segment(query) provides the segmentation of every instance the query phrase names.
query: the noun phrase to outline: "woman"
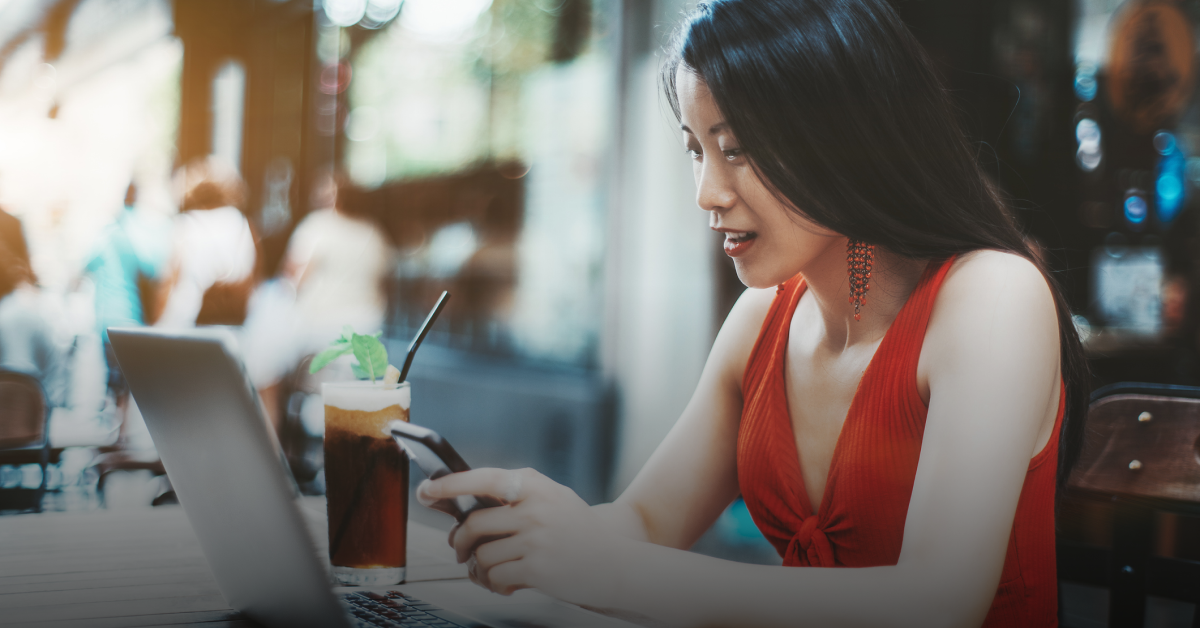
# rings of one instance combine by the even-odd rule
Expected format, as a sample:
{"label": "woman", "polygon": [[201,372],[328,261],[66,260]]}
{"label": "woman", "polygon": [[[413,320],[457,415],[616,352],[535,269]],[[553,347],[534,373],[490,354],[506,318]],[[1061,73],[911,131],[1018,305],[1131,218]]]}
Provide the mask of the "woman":
{"label": "woman", "polygon": [[[461,494],[491,494],[508,505],[474,513],[450,538],[477,583],[503,594],[529,586],[582,605],[636,612],[676,625],[1055,626],[1054,500],[1056,472],[1071,464],[1088,389],[1081,350],[1063,297],[1032,254],[953,120],[951,104],[923,50],[884,0],[726,0],[700,6],[685,25],[664,77],[696,175],[698,202],[750,290],[740,298],[718,335],[695,395],[674,428],[626,492],[615,503],[588,508],[574,493],[531,471],[477,470],[423,485],[418,496],[427,503]],[[740,492],[761,530],[781,553],[784,568],[735,564],[684,552]]]}
{"label": "woman", "polygon": [[367,330],[381,329],[386,309],[386,281],[392,266],[391,249],[383,230],[359,209],[347,203],[347,184],[341,176],[325,175],[314,197],[318,208],[306,215],[291,235],[284,260],[283,275],[296,286],[296,309],[302,329],[304,353],[319,351],[340,334],[343,326],[349,324],[356,329]]}
{"label": "woman", "polygon": [[244,322],[248,300],[254,285],[257,262],[256,244],[249,223],[239,207],[245,203],[246,184],[231,165],[211,156],[193,160],[178,171],[175,182],[181,193],[180,213],[176,220],[172,256],[169,262],[162,290],[166,296],[160,311],[148,317],[159,327],[187,327],[210,324],[239,325]]}

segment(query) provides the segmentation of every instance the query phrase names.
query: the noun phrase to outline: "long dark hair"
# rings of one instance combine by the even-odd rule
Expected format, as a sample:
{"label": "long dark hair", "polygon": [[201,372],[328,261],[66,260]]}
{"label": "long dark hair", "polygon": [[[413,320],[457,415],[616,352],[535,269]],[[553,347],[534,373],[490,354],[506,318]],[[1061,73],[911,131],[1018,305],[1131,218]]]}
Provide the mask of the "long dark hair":
{"label": "long dark hair", "polygon": [[796,211],[815,222],[848,237],[872,243],[909,258],[936,260],[984,248],[1014,253],[1034,262],[1046,277],[1054,297],[1059,320],[1062,372],[1066,387],[1066,413],[1060,439],[1058,479],[1061,487],[1077,457],[1090,393],[1088,368],[1068,305],[1056,281],[1031,248],[999,192],[981,168],[957,119],[949,96],[923,48],[885,0],[718,0],[700,4],[682,27],[662,72],[663,86],[677,118],[681,114],[674,80],[681,65],[701,77],[760,177]]}

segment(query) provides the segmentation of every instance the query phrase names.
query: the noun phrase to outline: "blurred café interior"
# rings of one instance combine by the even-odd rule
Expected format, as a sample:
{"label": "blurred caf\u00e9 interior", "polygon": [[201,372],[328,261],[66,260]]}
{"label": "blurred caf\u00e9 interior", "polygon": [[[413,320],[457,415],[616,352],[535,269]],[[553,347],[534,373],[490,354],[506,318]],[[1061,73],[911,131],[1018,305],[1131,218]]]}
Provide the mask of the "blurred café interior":
{"label": "blurred caf\u00e9 interior", "polygon": [[[438,429],[474,466],[535,467],[594,502],[619,495],[669,429],[692,392],[717,329],[743,287],[696,205],[691,170],[656,78],[664,44],[689,3],[681,0],[0,0],[0,288],[0,367],[35,375],[49,405],[47,460],[0,454],[0,513],[149,507],[172,502],[170,488],[136,407],[110,369],[102,329],[110,325],[227,325],[238,334],[247,367],[303,492],[322,493],[320,378],[308,375],[307,362],[349,322],[360,332],[382,331],[388,347],[401,354],[441,290],[454,295],[413,366],[413,421]],[[894,0],[894,5],[935,59],[950,87],[980,158],[1008,196],[1019,220],[1067,289],[1098,386],[1123,381],[1200,386],[1200,100],[1195,96],[1197,0]],[[701,544],[701,550],[749,561],[778,560],[736,502]]]}

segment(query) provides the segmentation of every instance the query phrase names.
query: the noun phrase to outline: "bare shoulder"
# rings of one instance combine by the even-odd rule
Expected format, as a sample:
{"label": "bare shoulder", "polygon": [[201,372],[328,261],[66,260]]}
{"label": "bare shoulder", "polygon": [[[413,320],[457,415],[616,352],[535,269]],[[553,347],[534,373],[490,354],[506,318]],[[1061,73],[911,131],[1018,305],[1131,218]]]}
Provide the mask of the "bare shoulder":
{"label": "bare shoulder", "polygon": [[757,330],[765,319],[767,313],[777,294],[777,289],[773,287],[766,289],[747,288],[739,297],[730,312],[723,327],[731,324],[741,327],[749,324]]}
{"label": "bare shoulder", "polygon": [[[1012,437],[1023,458],[1041,451],[1053,433],[1058,408],[1061,378],[1060,331],[1054,296],[1046,278],[1034,263],[1018,255],[995,251],[977,251],[955,260],[936,298],[918,363],[917,390],[930,405],[929,426],[942,426],[926,432],[951,437],[962,427],[974,434],[989,434],[997,443]],[[935,442],[947,443],[934,435]]]}
{"label": "bare shoulder", "polygon": [[957,318],[961,316],[977,316],[988,313],[1000,300],[1029,308],[1028,314],[1035,317],[1048,315],[1055,320],[1053,295],[1045,277],[1033,262],[1015,253],[992,250],[978,250],[959,256],[952,264],[935,302],[932,324],[937,319]]}
{"label": "bare shoulder", "polygon": [[1000,342],[1037,343],[1052,346],[1057,354],[1058,322],[1053,294],[1045,277],[1033,262],[1016,254],[993,250],[981,250],[962,255],[954,261],[936,298],[926,337],[937,345],[962,349]]}
{"label": "bare shoulder", "polygon": [[776,296],[776,289],[758,289],[750,288],[745,290],[735,303],[718,333],[717,346],[728,344],[745,350],[745,355],[748,357],[753,344],[756,341],[765,318]]}
{"label": "bare shoulder", "polygon": [[728,378],[740,388],[741,380],[745,367],[768,312],[776,296],[776,288],[762,289],[749,288],[744,291],[734,305],[722,326],[713,347],[712,358],[720,367],[724,378]]}
{"label": "bare shoulder", "polygon": [[1045,278],[1032,261],[1014,253],[994,250],[976,250],[962,255],[955,259],[945,281],[944,289],[989,291],[994,288],[1042,291],[1050,298],[1050,291]]}

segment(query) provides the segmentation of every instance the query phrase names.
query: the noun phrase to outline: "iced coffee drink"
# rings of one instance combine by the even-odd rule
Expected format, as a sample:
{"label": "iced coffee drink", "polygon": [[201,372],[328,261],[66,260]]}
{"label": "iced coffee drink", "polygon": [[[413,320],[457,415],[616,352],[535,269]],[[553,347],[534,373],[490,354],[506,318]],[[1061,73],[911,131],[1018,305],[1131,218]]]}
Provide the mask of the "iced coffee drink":
{"label": "iced coffee drink", "polygon": [[409,465],[406,457],[384,430],[391,420],[409,420],[410,388],[409,383],[388,384],[376,382],[325,383],[321,386],[325,410],[325,469],[330,559],[335,577],[344,585],[363,586],[383,586],[401,583],[405,578]]}

